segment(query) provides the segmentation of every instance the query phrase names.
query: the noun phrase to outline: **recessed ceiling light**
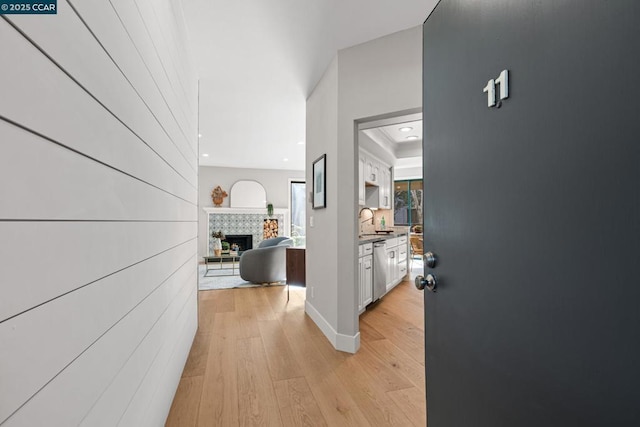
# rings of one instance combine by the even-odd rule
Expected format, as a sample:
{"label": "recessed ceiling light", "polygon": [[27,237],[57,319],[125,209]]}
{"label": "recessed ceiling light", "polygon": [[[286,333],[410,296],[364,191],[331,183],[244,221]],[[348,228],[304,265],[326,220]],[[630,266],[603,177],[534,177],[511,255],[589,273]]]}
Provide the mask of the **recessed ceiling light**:
{"label": "recessed ceiling light", "polygon": [[305,141],[302,141],[298,142],[298,145],[304,145],[305,143]]}
{"label": "recessed ceiling light", "polygon": [[404,132],[408,132],[414,129],[411,127],[402,127],[398,129],[400,130],[398,131]]}
{"label": "recessed ceiling light", "polygon": [[406,139],[411,140],[415,140],[419,139],[419,137],[415,135],[411,135],[411,136],[406,137]]}
{"label": "recessed ceiling light", "polygon": [[286,162],[290,159],[287,158],[283,158],[283,161]]}
{"label": "recessed ceiling light", "polygon": [[203,153],[202,156],[205,157],[209,157],[209,154]]}
{"label": "recessed ceiling light", "polygon": [[201,138],[202,136],[202,134],[198,134],[198,138]]}

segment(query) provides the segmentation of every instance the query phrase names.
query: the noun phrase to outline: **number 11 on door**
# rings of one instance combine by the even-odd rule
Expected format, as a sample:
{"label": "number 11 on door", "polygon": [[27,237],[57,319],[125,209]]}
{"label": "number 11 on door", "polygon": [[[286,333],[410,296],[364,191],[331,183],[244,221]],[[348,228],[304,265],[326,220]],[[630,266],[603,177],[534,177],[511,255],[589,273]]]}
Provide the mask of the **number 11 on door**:
{"label": "number 11 on door", "polygon": [[509,91],[508,70],[504,69],[500,74],[498,78],[494,79],[490,79],[485,87],[483,88],[483,92],[487,93],[487,103],[488,107],[492,107],[496,105],[496,85],[500,85],[500,100],[506,99],[509,95]]}

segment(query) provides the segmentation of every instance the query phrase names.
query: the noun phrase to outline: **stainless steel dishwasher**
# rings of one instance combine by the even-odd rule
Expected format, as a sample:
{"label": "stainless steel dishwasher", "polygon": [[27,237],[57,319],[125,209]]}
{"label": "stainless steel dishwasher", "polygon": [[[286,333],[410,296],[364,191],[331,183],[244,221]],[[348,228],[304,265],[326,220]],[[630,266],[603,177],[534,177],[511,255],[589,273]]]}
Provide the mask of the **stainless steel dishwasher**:
{"label": "stainless steel dishwasher", "polygon": [[373,277],[373,296],[372,300],[375,301],[382,297],[386,292],[386,286],[388,274],[388,264],[386,247],[386,243],[383,239],[383,241],[374,242],[373,247],[373,262],[374,266]]}

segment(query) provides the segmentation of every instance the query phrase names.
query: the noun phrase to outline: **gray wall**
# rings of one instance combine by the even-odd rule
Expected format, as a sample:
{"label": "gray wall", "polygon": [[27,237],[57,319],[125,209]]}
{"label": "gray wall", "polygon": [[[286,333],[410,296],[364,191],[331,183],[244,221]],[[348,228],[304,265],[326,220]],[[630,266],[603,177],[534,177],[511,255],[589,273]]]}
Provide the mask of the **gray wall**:
{"label": "gray wall", "polygon": [[0,38],[3,42],[0,81],[4,82],[0,99],[0,290],[0,425],[113,425],[162,426],[170,407],[197,325],[197,79],[189,65],[180,3],[168,0],[71,1],[59,0],[57,15],[44,17],[8,15],[0,19]]}
{"label": "gray wall", "polygon": [[[313,210],[310,198],[307,203],[306,244],[306,310],[335,346],[337,326],[338,270],[339,258],[335,255],[339,240],[337,227],[340,220],[338,216],[338,171],[339,165],[337,139],[338,109],[338,61],[336,57],[332,62],[307,101],[306,144],[306,163],[310,165],[323,154],[326,154],[326,208]],[[312,183],[312,171],[310,166],[307,170],[307,182]]]}
{"label": "gray wall", "polygon": [[357,151],[354,127],[356,120],[383,116],[396,112],[405,112],[421,108],[422,50],[422,32],[419,26],[339,51],[336,59],[308,100],[307,109],[307,163],[322,153],[327,152],[328,182],[328,208],[321,211],[308,211],[308,216],[314,216],[315,228],[307,227],[307,257],[317,263],[317,267],[307,266],[307,283],[315,287],[315,298],[309,299],[309,286],[307,290],[308,300],[315,311],[325,318],[338,335],[338,348],[349,349],[351,340],[357,348],[358,330],[356,273],[357,229]]}
{"label": "gray wall", "polygon": [[[272,203],[275,208],[288,208],[289,200],[289,179],[305,179],[305,172],[301,170],[277,170],[199,166],[199,207],[213,207],[211,192],[219,184],[229,195],[232,185],[239,180],[252,180],[261,183],[265,189],[268,202]],[[208,230],[208,215],[203,209],[199,209],[199,228],[198,251],[200,256],[204,256],[207,252]],[[226,197],[222,206],[228,207],[230,198]]]}

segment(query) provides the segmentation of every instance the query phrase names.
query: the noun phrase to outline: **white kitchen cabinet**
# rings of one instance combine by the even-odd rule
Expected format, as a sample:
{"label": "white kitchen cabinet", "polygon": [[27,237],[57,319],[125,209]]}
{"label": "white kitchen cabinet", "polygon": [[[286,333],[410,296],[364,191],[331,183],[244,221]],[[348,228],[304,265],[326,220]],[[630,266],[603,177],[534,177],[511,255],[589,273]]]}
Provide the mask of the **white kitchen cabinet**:
{"label": "white kitchen cabinet", "polygon": [[373,292],[373,248],[371,243],[367,243],[359,246],[358,271],[358,312],[361,313],[365,310],[366,306],[372,302]]}
{"label": "white kitchen cabinet", "polygon": [[371,157],[366,157],[366,165],[365,182],[375,186],[379,185],[379,171],[380,167],[379,163],[375,159]]}
{"label": "white kitchen cabinet", "polygon": [[361,150],[359,153],[358,171],[359,175],[358,185],[359,205],[371,208],[377,208],[392,209],[392,169],[387,165],[368,153]]}
{"label": "white kitchen cabinet", "polygon": [[393,288],[397,284],[398,272],[398,247],[390,247],[386,249],[387,253],[387,279],[386,288],[387,292]]}
{"label": "white kitchen cabinet", "polygon": [[407,237],[405,236],[400,236],[400,237],[387,240],[387,276],[386,291],[389,291],[403,280],[407,273],[408,252]]}
{"label": "white kitchen cabinet", "polygon": [[362,262],[362,266],[360,284],[360,312],[364,311],[367,305],[372,302],[373,290],[373,276],[372,272],[373,262],[373,258],[370,254],[361,258]]}
{"label": "white kitchen cabinet", "polygon": [[406,244],[404,245],[399,245],[398,248],[398,263],[401,263],[406,261],[407,259],[407,248]]}
{"label": "white kitchen cabinet", "polygon": [[399,282],[403,280],[407,273],[408,251],[408,246],[405,237],[404,241],[400,240],[397,248],[398,250],[398,254],[397,281]]}
{"label": "white kitchen cabinet", "polygon": [[364,207],[365,203],[365,178],[364,180],[365,174],[365,160],[363,156],[359,156],[359,167],[358,171],[359,175],[359,185],[358,189],[359,199],[359,205]]}
{"label": "white kitchen cabinet", "polygon": [[358,312],[359,314],[364,311],[363,300],[363,279],[364,275],[363,268],[363,257],[359,257],[358,260]]}
{"label": "white kitchen cabinet", "polygon": [[410,251],[409,250],[408,237],[409,236],[405,235],[398,238],[399,255],[399,272],[400,280],[403,280],[406,275],[407,275],[408,271],[407,267],[408,265]]}
{"label": "white kitchen cabinet", "polygon": [[399,275],[399,281],[402,281],[405,276],[406,276],[408,271],[407,266],[407,262],[405,259],[405,262],[399,263],[398,267]]}
{"label": "white kitchen cabinet", "polygon": [[393,186],[391,178],[391,169],[386,167],[383,175],[384,179],[385,202],[383,207],[386,209],[392,209],[393,191]]}
{"label": "white kitchen cabinet", "polygon": [[379,191],[379,208],[387,209],[391,209],[392,190],[391,181],[391,173],[389,168],[382,166],[380,170]]}
{"label": "white kitchen cabinet", "polygon": [[364,279],[363,281],[364,287],[363,297],[364,305],[365,306],[372,302],[373,294],[373,255],[367,255],[363,257]]}
{"label": "white kitchen cabinet", "polygon": [[379,189],[378,194],[379,195],[378,206],[380,208],[386,208],[386,202],[388,198],[387,193],[387,189],[385,183],[385,168],[381,168],[380,171]]}

